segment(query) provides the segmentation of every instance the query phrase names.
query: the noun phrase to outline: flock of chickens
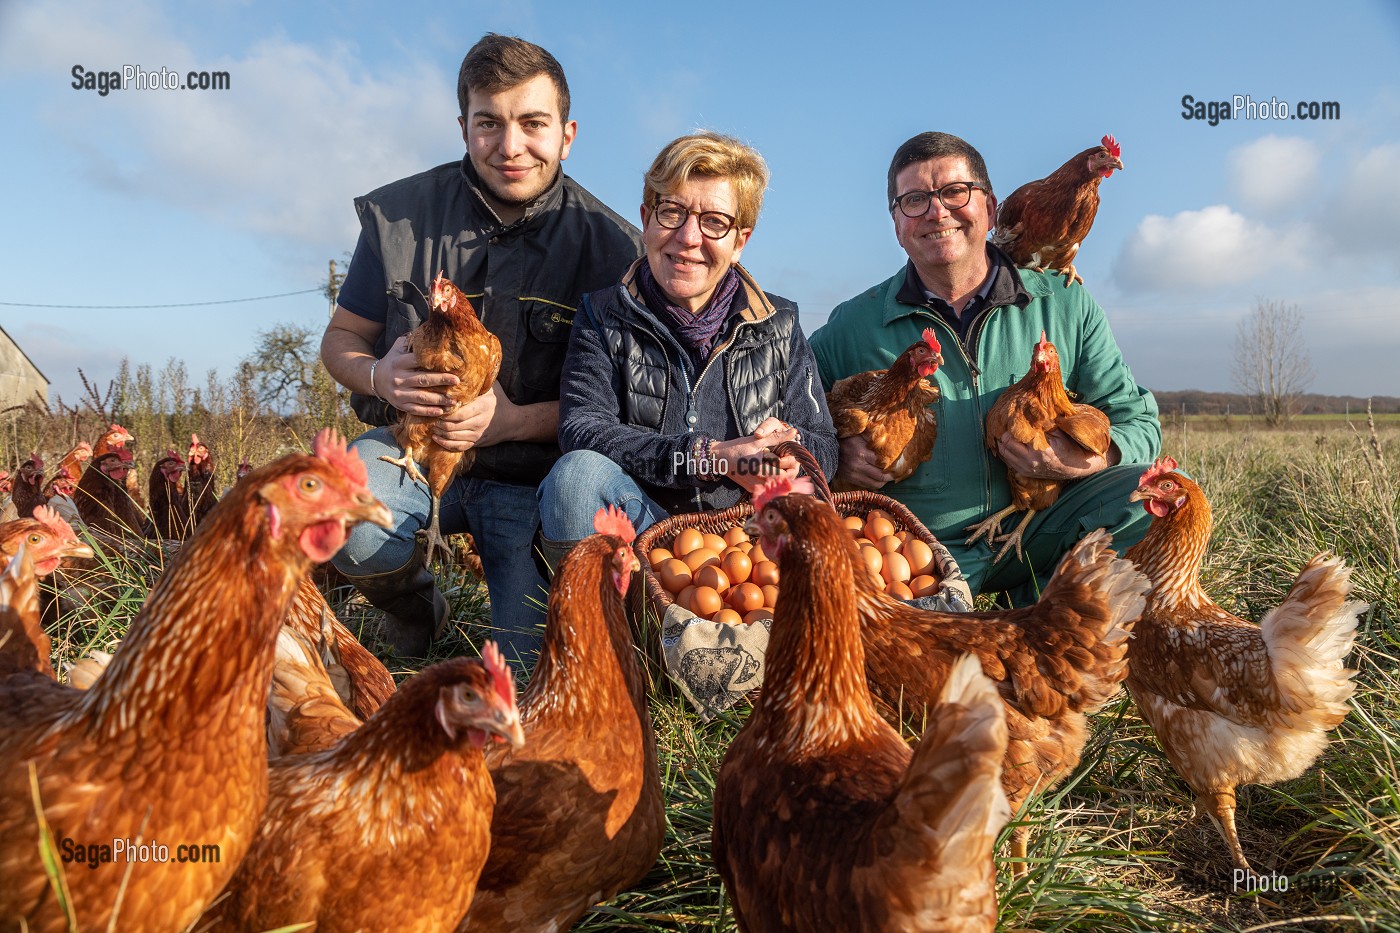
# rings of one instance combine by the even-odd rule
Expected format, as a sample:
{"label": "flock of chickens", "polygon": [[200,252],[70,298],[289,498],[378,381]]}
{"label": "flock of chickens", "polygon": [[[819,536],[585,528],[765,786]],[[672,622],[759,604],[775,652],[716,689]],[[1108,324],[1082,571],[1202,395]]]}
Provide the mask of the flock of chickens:
{"label": "flock of chickens", "polygon": [[[629,520],[610,508],[557,569],[540,657],[524,693],[495,648],[428,666],[399,685],[337,619],[310,578],[359,520],[388,525],[389,513],[367,490],[365,467],[334,432],[321,432],[311,452],[248,468],[215,505],[209,450],[194,437],[186,457],[169,450],[150,473],[145,509],[131,479],[130,435],[114,424],[95,445],[78,445],[48,477],[37,454],[0,483],[15,509],[0,534],[0,930],[268,930],[313,921],[317,930],[559,931],[646,876],[666,836],[662,788],[643,672],[626,607],[640,565]],[[1219,608],[1198,582],[1212,526],[1203,491],[1167,458],[1151,466],[1132,495],[1154,518],[1145,538],[1120,556],[1103,530],[1088,535],[1068,554],[1033,607],[952,615],[917,609],[876,589],[840,516],[802,480],[773,479],[758,494],[748,528],[782,573],[762,691],[724,758],[713,797],[713,856],[742,931],[992,931],[997,913],[993,848],[1014,811],[1073,772],[1087,738],[1086,718],[1126,687],[1201,808],[1217,822],[1236,868],[1250,868],[1234,825],[1235,788],[1297,776],[1312,764],[1347,711],[1355,673],[1344,666],[1361,612],[1341,559],[1321,553],[1302,570],[1285,600],[1254,625]],[[55,678],[37,582],[124,535],[185,539],[112,655],[96,653]],[[924,416],[940,348],[928,334],[885,372],[833,387],[832,409],[841,434],[863,433],[887,470],[911,471],[932,448],[936,426]],[[1054,347],[1041,337],[1030,373],[990,411],[987,432],[1060,430],[1092,450],[1108,427],[1065,396]],[[1047,508],[1059,491],[1012,477],[1014,506],[971,531],[1015,548],[1022,528],[998,537],[1005,516]],[[1026,870],[1026,828],[1010,835],[1012,870]],[[127,859],[115,853],[121,849],[167,850],[171,857]],[[77,850],[84,858],[60,865],[53,853]]]}

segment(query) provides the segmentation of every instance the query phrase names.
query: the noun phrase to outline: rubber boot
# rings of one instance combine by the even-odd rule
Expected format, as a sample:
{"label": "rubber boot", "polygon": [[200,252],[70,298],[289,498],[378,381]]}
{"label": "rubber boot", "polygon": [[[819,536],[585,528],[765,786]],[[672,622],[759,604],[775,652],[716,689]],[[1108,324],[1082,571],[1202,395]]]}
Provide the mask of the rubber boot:
{"label": "rubber boot", "polygon": [[436,585],[434,576],[418,554],[409,563],[395,570],[364,576],[348,576],[349,580],[371,604],[385,613],[385,636],[395,653],[401,658],[419,660],[426,658],[432,641],[443,633],[448,619],[448,604]]}
{"label": "rubber boot", "polygon": [[557,542],[547,538],[543,535],[542,531],[538,531],[535,540],[534,556],[537,568],[544,579],[552,584],[556,573],[564,558],[579,542],[578,540]]}

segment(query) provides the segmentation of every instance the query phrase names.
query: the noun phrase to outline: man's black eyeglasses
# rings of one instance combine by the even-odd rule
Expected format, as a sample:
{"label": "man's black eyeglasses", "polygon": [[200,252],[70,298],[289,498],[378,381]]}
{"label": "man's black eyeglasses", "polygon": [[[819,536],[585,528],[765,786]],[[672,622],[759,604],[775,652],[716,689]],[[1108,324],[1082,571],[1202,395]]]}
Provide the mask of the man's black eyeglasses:
{"label": "man's black eyeglasses", "polygon": [[697,216],[700,231],[704,237],[715,240],[725,237],[737,224],[736,218],[719,211],[699,211],[691,210],[672,201],[659,199],[653,204],[653,214],[659,224],[668,229],[677,229],[683,226],[691,215]]}
{"label": "man's black eyeglasses", "polygon": [[927,214],[934,197],[948,210],[956,210],[966,206],[970,201],[973,189],[987,191],[985,187],[972,182],[951,182],[934,191],[918,190],[908,192],[895,198],[890,207],[892,212],[897,206],[904,216],[911,218],[919,218]]}

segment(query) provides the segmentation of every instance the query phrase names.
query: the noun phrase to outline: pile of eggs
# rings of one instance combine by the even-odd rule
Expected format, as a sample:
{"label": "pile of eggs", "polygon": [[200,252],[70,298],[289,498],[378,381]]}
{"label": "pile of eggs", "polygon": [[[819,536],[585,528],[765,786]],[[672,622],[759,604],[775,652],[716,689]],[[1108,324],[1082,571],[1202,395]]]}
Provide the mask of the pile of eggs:
{"label": "pile of eggs", "polygon": [[[655,547],[648,553],[648,562],[653,574],[678,605],[705,620],[733,624],[748,624],[772,618],[780,581],[778,567],[738,525],[720,535],[689,527],[676,535],[671,548]],[[853,533],[873,583],[898,600],[933,594],[938,587],[933,549],[906,530],[896,532],[893,517],[878,508],[866,516],[847,516],[843,522]]]}

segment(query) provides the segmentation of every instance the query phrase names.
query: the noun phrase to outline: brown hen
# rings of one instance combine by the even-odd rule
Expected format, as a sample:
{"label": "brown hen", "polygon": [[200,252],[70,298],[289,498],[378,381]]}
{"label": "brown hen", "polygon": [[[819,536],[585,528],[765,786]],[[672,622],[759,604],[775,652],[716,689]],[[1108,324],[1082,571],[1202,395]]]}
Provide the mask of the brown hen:
{"label": "brown hen", "polygon": [[[421,370],[456,375],[460,382],[443,390],[459,407],[490,391],[500,369],[502,354],[499,339],[482,325],[466,295],[445,276],[439,275],[432,286],[427,319],[408,335],[408,344]],[[393,429],[394,438],[405,451],[401,458],[380,457],[403,468],[411,477],[428,485],[431,496],[429,526],[421,532],[430,561],[436,554],[446,563],[451,561],[451,551],[439,531],[440,498],[457,474],[470,468],[476,453],[447,450],[436,443],[431,432],[437,418],[403,413]],[[418,463],[427,467],[426,479],[418,468]]]}
{"label": "brown hen", "polygon": [[1017,265],[1039,271],[1047,268],[1062,272],[1067,284],[1083,281],[1072,264],[1080,246],[1092,227],[1099,204],[1099,187],[1102,180],[1123,169],[1120,146],[1110,134],[1102,138],[1101,145],[1087,149],[1073,157],[1048,177],[1023,184],[1000,204],[991,241],[1005,250]]}
{"label": "brown hen", "polygon": [[[957,657],[969,652],[976,656],[1004,702],[1009,738],[1001,781],[1013,808],[1018,810],[1033,793],[1047,790],[1069,775],[1078,764],[1087,735],[1086,717],[1113,699],[1128,672],[1128,640],[1142,609],[1148,581],[1110,548],[1111,536],[1099,529],[1075,545],[1061,562],[1035,606],[1004,611],[945,613],[922,610],[889,596],[871,581],[862,561],[855,566],[854,580],[865,648],[866,672],[878,711],[892,725],[921,733]],[[1013,833],[1010,851],[1018,872],[1024,870],[1028,830],[1019,826]]]}
{"label": "brown hen", "polygon": [[[1109,416],[1092,406],[1071,401],[1064,385],[1058,352],[1042,330],[1041,338],[1034,348],[1029,371],[1021,380],[1001,393],[987,414],[983,442],[995,454],[1002,435],[1009,432],[1013,439],[1039,450],[1049,450],[1051,432],[1057,432],[1092,454],[1107,457],[1112,443]],[[1030,476],[1007,469],[1012,498],[1010,504],[981,522],[965,528],[972,533],[965,543],[969,548],[985,535],[989,544],[1005,542],[994,560],[999,561],[1013,546],[1019,560],[1022,556],[1022,535],[1036,513],[1048,508],[1056,502],[1068,480]],[[1005,516],[1024,510],[1025,515],[1011,534],[998,537],[1001,524]]]}
{"label": "brown hen", "polygon": [[343,545],[348,524],[364,519],[388,525],[391,517],[366,489],[364,466],[332,432],[323,432],[316,438],[316,456],[290,455],[254,474],[215,512],[157,582],[111,666],[89,691],[79,691],[23,672],[0,680],[0,762],[0,878],[0,926],[55,933],[71,928],[36,854],[39,836],[30,783],[34,774],[45,819],[56,835],[85,848],[121,840],[218,846],[216,862],[116,861],[68,872],[67,884],[77,929],[179,930],[194,920],[226,883],[252,840],[266,797],[265,706],[275,638],[300,577]]}
{"label": "brown hen", "polygon": [[[0,569],[10,562],[9,574],[17,580],[16,585],[27,593],[31,582],[54,572],[65,559],[88,558],[93,556],[93,550],[77,538],[70,525],[48,506],[37,506],[33,519],[20,519],[0,524]],[[32,617],[26,614],[12,615],[7,622],[0,620],[0,677],[12,671],[31,670],[50,678],[55,677],[50,658],[51,641],[43,629],[38,610],[38,594],[34,588],[35,612]],[[18,557],[23,551],[24,557],[22,567]]]}
{"label": "brown hen", "polygon": [[1155,731],[1169,760],[1195,793],[1197,806],[1212,818],[1225,840],[1235,868],[1251,872],[1235,827],[1236,787],[1251,783],[1270,784],[1300,776],[1317,759],[1327,744],[1327,732],[1344,720],[1355,685],[1344,661],[1353,644],[1358,617],[1370,607],[1350,599],[1350,571],[1339,558],[1321,552],[1306,564],[1281,604],[1265,614],[1258,626],[1220,608],[1200,586],[1200,573],[1212,529],[1210,505],[1197,484],[1177,471],[1176,461],[1164,457],[1145,473],[1130,500],[1141,501],[1154,518],[1144,538],[1125,553],[1150,579],[1153,585],[1131,649],[1128,687],[1144,719]]}
{"label": "brown hen", "polygon": [[[937,433],[936,404],[940,397],[939,388],[929,380],[943,362],[940,345],[931,328],[926,328],[920,340],[907,348],[887,370],[875,370],[856,374],[835,382],[827,397],[838,438],[860,435],[876,457],[875,465],[882,471],[891,474],[893,483],[905,479],[931,457]],[[849,487],[838,481],[831,487],[838,490]]]}
{"label": "brown hen", "polygon": [[495,792],[481,752],[491,737],[518,747],[523,741],[513,678],[493,643],[486,643],[482,661],[459,657],[427,667],[409,679],[364,725],[323,752],[280,758],[272,763],[267,808],[252,846],[220,902],[206,915],[212,930],[266,930],[314,921],[319,930],[451,931],[470,903],[488,851]]}
{"label": "brown hen", "polygon": [[600,510],[593,525],[598,533],[583,540],[564,558],[552,587],[541,654],[521,703],[526,746],[518,749],[495,748],[486,753],[498,793],[490,856],[471,909],[459,930],[527,933],[568,930],[588,908],[639,881],[656,861],[664,840],[665,822],[655,746],[644,681],[622,602],[639,563],[631,547],[635,535],[629,520],[619,512]]}
{"label": "brown hen", "polygon": [[767,653],[765,684],[750,716],[726,753],[714,793],[713,853],[742,933],[872,933],[876,931],[992,931],[997,916],[992,849],[1010,813],[999,779],[1007,739],[1001,703],[971,658],[956,667],[919,747],[912,753],[892,727],[878,717],[866,683],[864,653],[852,575],[855,547],[834,509],[809,497],[784,493],[799,486],[781,478],[759,493],[750,527],[779,563],[783,588]]}

